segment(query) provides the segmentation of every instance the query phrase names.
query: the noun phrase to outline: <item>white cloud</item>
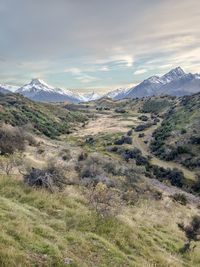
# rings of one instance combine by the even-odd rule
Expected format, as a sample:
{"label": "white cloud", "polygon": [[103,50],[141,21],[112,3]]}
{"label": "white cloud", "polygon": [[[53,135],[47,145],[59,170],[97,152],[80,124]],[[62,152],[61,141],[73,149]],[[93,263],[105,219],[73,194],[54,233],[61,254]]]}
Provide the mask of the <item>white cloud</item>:
{"label": "white cloud", "polygon": [[133,55],[129,54],[117,54],[112,56],[111,55],[111,60],[114,61],[118,62],[125,65],[127,67],[132,67],[134,62]]}
{"label": "white cloud", "polygon": [[64,70],[64,72],[71,73],[76,75],[81,73],[82,71],[78,68],[68,68]]}
{"label": "white cloud", "polygon": [[136,75],[138,75],[146,73],[148,71],[145,69],[139,69],[141,70],[137,70],[133,73]]}
{"label": "white cloud", "polygon": [[103,71],[109,71],[109,68],[107,66],[103,66],[98,70]]}
{"label": "white cloud", "polygon": [[82,74],[81,76],[76,77],[76,79],[80,81],[82,83],[89,83],[93,82],[97,80],[97,78],[86,74]]}

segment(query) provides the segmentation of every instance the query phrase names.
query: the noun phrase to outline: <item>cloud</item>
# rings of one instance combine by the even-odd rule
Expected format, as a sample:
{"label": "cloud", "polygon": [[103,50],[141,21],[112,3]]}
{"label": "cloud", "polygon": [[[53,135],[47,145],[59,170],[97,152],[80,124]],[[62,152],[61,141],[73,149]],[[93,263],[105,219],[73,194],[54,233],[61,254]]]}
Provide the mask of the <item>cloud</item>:
{"label": "cloud", "polygon": [[71,73],[76,75],[81,73],[82,71],[78,68],[68,68],[63,71],[70,73]]}
{"label": "cloud", "polygon": [[86,74],[82,74],[82,76],[79,76],[75,78],[80,81],[80,82],[86,84],[84,83],[89,83],[93,82],[97,80],[97,78]]}
{"label": "cloud", "polygon": [[109,67],[107,66],[103,66],[98,69],[101,71],[109,71]]}
{"label": "cloud", "polygon": [[139,69],[141,70],[137,70],[133,73],[136,75],[138,75],[146,73],[148,71],[145,69]]}
{"label": "cloud", "polygon": [[90,83],[96,85],[96,80],[100,83],[116,83],[115,79],[120,76],[120,83],[129,83],[132,78],[133,71],[137,72],[146,69],[146,73],[139,73],[148,76],[154,72],[161,72],[175,66],[180,65],[190,71],[198,72],[200,57],[199,45],[200,41],[200,0],[170,0],[164,1],[150,0],[100,0],[86,0],[82,1],[78,0],[42,0],[1,0],[0,9],[0,58],[6,59],[0,63],[0,79],[9,79],[9,77],[16,77],[16,82],[35,76],[39,73],[47,79],[65,86],[68,82],[71,87],[77,87],[83,83]]}

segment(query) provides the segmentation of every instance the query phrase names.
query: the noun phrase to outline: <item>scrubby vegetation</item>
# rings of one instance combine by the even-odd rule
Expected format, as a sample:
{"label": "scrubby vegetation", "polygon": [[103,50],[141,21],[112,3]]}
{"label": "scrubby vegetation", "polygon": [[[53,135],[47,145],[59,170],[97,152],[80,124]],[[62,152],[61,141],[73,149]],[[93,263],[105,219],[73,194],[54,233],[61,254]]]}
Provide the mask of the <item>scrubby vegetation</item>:
{"label": "scrubby vegetation", "polygon": [[18,128],[19,127],[14,127],[7,125],[2,125],[0,128],[0,153],[1,155],[12,154],[16,151],[23,151],[25,148],[25,136],[23,130]]}
{"label": "scrubby vegetation", "polygon": [[[183,223],[179,223],[178,225],[181,230],[184,231],[185,235],[187,239],[187,241],[184,245],[180,250],[183,253],[187,252],[191,250],[191,243],[192,241],[197,242],[195,241],[200,241],[200,216],[197,215],[193,217],[189,225],[185,226]],[[194,244],[193,249],[196,247]]]}
{"label": "scrubby vegetation", "polygon": [[[158,150],[160,159],[163,154],[162,149],[174,148],[178,154],[173,160],[178,160],[179,156],[187,162],[197,159],[199,141],[196,109],[191,111],[195,124],[189,127],[190,121],[174,124],[174,111],[179,112],[193,101],[195,105],[197,100],[189,100],[187,98],[173,99],[169,97],[156,97],[131,100],[113,101],[109,99],[101,99],[91,103],[77,105],[37,104],[19,96],[8,95],[2,98],[0,107],[4,115],[0,115],[1,121],[15,126],[4,125],[0,130],[6,133],[0,143],[6,152],[0,154],[0,223],[1,227],[0,266],[12,267],[25,266],[108,266],[168,266],[172,267],[191,266],[199,266],[200,259],[199,228],[199,220],[197,216],[199,209],[200,179],[188,180],[178,163],[174,163],[170,168],[165,158],[158,160],[148,149],[144,141],[150,142],[152,130],[158,128],[154,134],[151,145],[154,155]],[[163,109],[146,115],[139,113],[146,102],[153,101],[167,101],[171,103]],[[147,121],[141,124],[148,124],[148,130],[139,133],[132,130],[142,123],[138,120]],[[13,136],[18,138],[19,132],[23,145],[21,149],[15,145]],[[183,146],[177,139],[173,141],[175,134],[187,141]],[[112,125],[106,125],[105,117]],[[95,124],[98,119],[102,128]],[[160,127],[156,123],[163,120]],[[33,113],[31,118],[27,110]],[[8,153],[10,146],[14,149]],[[92,118],[86,123],[86,118]],[[158,146],[153,151],[153,145]],[[109,131],[104,131],[106,126]],[[98,107],[102,107],[99,113]]]}
{"label": "scrubby vegetation", "polygon": [[0,121],[13,126],[22,126],[31,129],[37,133],[41,133],[49,137],[54,138],[59,135],[70,131],[70,125],[76,122],[83,122],[87,119],[86,115],[77,111],[68,111],[63,107],[55,104],[55,105],[36,103],[22,96],[14,94],[10,95],[4,95],[0,94],[0,105],[1,109],[0,116]]}
{"label": "scrubby vegetation", "polygon": [[167,99],[162,99],[158,100],[154,99],[150,99],[148,100],[143,104],[142,109],[141,111],[145,113],[157,113],[162,112],[162,111],[170,106],[170,101]]}
{"label": "scrubby vegetation", "polygon": [[45,188],[51,191],[53,193],[56,188],[61,189],[63,189],[63,187],[66,183],[66,179],[64,170],[62,166],[58,166],[54,164],[56,163],[50,163],[47,168],[43,169],[38,169],[32,168],[29,172],[24,175],[24,181],[27,185],[35,187]]}
{"label": "scrubby vegetation", "polygon": [[154,154],[162,159],[167,160],[173,160],[179,162],[188,168],[198,168],[200,165],[200,161],[199,154],[200,150],[199,141],[198,143],[199,138],[200,112],[200,94],[184,97],[180,100],[180,104],[176,107],[172,107],[164,117],[164,119],[160,127],[154,132],[153,136],[153,140],[151,143],[151,149]]}

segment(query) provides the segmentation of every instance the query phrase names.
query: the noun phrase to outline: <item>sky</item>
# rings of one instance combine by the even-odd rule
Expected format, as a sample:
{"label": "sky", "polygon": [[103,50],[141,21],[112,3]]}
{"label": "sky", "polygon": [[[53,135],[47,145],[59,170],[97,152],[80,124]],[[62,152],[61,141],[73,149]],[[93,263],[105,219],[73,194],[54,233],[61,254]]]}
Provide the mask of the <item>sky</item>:
{"label": "sky", "polygon": [[200,73],[200,0],[194,0],[16,0],[0,0],[0,83],[6,83],[14,85],[22,85],[29,82],[33,78],[39,78],[56,87],[78,90],[83,92],[92,90],[97,92],[108,91],[113,89],[129,87],[152,75],[160,75],[179,65],[187,72]]}

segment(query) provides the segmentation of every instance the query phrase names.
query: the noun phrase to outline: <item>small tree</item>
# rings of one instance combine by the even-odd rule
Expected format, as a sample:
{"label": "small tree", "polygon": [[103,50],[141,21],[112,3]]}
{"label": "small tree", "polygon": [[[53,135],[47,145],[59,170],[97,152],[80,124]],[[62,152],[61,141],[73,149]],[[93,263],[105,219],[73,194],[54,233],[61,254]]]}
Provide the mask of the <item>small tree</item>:
{"label": "small tree", "polygon": [[89,196],[89,203],[92,208],[93,209],[94,209],[98,216],[105,219],[106,218],[114,216],[116,216],[120,209],[120,200],[119,198],[114,191],[109,189],[104,183],[100,182],[95,187],[91,188],[91,190]]}
{"label": "small tree", "polygon": [[4,173],[8,175],[10,175],[15,167],[19,166],[22,160],[22,155],[19,153],[15,153],[9,156],[9,155],[0,156],[0,170]]}
{"label": "small tree", "polygon": [[[179,228],[183,231],[184,231],[185,235],[187,239],[187,240],[184,245],[180,250],[183,253],[187,252],[191,250],[191,242],[194,241],[200,241],[200,216],[197,215],[193,217],[189,225],[186,226],[182,223],[178,224]],[[193,246],[193,250],[195,247],[196,246]]]}

